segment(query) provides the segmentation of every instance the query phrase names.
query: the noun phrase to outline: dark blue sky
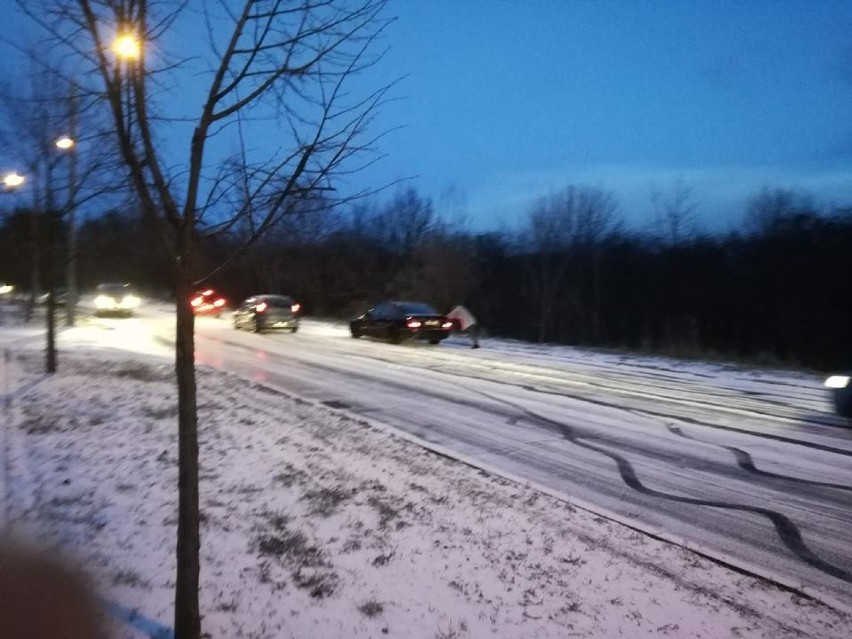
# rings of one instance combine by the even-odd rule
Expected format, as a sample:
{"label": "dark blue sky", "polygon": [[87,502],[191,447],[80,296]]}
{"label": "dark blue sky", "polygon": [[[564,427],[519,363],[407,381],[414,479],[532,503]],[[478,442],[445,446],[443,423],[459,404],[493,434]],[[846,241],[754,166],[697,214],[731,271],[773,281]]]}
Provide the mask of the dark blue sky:
{"label": "dark blue sky", "polygon": [[384,122],[406,127],[386,140],[387,161],[369,172],[376,182],[416,174],[414,185],[441,204],[443,191],[456,186],[453,202],[463,201],[470,217],[480,224],[512,224],[535,196],[574,182],[616,190],[626,217],[640,224],[651,215],[651,192],[670,191],[676,178],[693,188],[697,211],[706,227],[726,226],[741,209],[746,196],[765,185],[807,189],[827,202],[852,202],[852,2],[716,1],[602,1],[398,0],[391,7],[398,18],[387,38],[391,50],[380,69],[386,78],[408,74],[398,93],[405,98],[385,110]]}
{"label": "dark blue sky", "polygon": [[[377,187],[404,177],[443,212],[464,213],[477,229],[516,225],[536,197],[571,184],[596,186],[616,192],[626,220],[640,227],[652,219],[652,192],[670,193],[676,179],[692,189],[696,212],[704,229],[726,228],[737,220],[747,197],[764,186],[800,189],[811,193],[824,205],[852,203],[852,1],[826,0],[787,1],[621,0],[391,0],[389,12],[398,17],[383,38],[390,51],[358,84],[371,89],[402,77],[373,132],[399,127],[380,142],[386,159],[352,179],[351,187]],[[181,115],[196,116],[203,97],[203,22],[191,6],[166,44],[171,56],[199,55],[183,76],[163,85],[167,104]],[[167,138],[185,159],[189,128]],[[17,24],[12,0],[0,0],[8,26]],[[266,138],[260,136],[249,143],[262,147]]]}

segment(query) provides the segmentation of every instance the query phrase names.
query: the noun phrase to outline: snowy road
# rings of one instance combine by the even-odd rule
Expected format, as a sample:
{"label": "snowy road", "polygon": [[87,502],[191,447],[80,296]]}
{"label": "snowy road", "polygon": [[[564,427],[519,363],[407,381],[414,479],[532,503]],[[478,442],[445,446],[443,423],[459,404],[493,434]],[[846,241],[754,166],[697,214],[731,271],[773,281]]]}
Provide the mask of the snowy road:
{"label": "snowy road", "polygon": [[[255,334],[233,330],[229,321],[201,317],[197,327],[197,361],[393,426],[506,472],[535,481],[594,508],[610,512],[669,539],[682,540],[726,561],[819,593],[828,601],[852,602],[852,430],[832,414],[818,378],[794,373],[750,371],[729,367],[494,341],[474,352],[462,341],[451,340],[437,347],[418,344],[392,345],[365,339],[351,340],[345,326],[306,321],[298,334]],[[142,325],[170,340],[172,320],[161,315],[142,319],[104,323],[116,333]]]}

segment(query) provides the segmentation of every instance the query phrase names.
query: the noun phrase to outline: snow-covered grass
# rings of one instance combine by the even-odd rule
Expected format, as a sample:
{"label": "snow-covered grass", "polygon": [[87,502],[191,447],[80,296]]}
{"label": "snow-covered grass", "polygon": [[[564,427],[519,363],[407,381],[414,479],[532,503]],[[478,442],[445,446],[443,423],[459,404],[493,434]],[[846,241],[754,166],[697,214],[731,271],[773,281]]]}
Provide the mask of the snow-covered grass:
{"label": "snow-covered grass", "polygon": [[[211,637],[372,637],[441,638],[458,637],[846,637],[852,633],[852,621],[843,614],[581,510],[529,487],[484,473],[344,414],[217,371],[199,368],[199,425],[201,462],[203,630]],[[42,380],[40,355],[20,349],[4,371],[14,395],[4,420],[9,482],[6,487],[8,527],[15,534],[58,546],[90,572],[106,597],[163,623],[171,624],[176,526],[177,444],[175,391],[168,359],[93,349],[90,345],[63,352],[59,374]],[[140,636],[125,628],[117,636]]]}

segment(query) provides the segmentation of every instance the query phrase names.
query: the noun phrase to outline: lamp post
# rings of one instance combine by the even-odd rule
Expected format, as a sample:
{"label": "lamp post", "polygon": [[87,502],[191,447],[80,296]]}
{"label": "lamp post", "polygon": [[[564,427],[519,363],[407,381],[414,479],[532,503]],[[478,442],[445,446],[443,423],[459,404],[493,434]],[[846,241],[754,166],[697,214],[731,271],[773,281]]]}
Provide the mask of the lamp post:
{"label": "lamp post", "polygon": [[76,83],[72,83],[69,101],[69,133],[59,138],[55,141],[56,148],[69,155],[68,194],[67,211],[68,221],[66,282],[67,291],[66,304],[66,326],[75,326],[76,308],[78,299],[77,272],[77,234],[76,211],[77,179],[77,118]]}
{"label": "lamp post", "polygon": [[[55,373],[57,364],[56,359],[55,275],[56,232],[62,217],[56,215],[53,193],[52,174],[55,163],[48,159],[46,169],[46,211],[49,217],[48,221],[46,265],[47,275],[47,336],[46,373]],[[69,169],[69,200],[67,206],[71,219],[70,226],[74,227],[74,198],[76,186],[76,141],[68,135],[64,135],[54,141],[54,148],[64,153],[70,153],[71,165]],[[72,280],[76,289],[76,274],[71,275],[73,257],[69,254],[67,277]],[[66,304],[73,305],[76,298],[76,292],[69,289]],[[73,232],[69,230],[69,249],[76,249],[70,238]],[[72,106],[72,134],[75,126]],[[73,316],[73,310],[65,310]]]}

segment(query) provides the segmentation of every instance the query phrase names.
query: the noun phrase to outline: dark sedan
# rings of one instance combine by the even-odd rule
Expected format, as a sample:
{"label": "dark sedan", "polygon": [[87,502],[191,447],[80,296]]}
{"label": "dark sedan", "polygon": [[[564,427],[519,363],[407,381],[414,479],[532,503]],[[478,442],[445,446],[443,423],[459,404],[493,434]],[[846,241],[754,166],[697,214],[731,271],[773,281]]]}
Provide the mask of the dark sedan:
{"label": "dark sedan", "polygon": [[350,331],[353,338],[364,336],[386,339],[396,344],[408,339],[426,340],[431,344],[436,344],[449,336],[453,327],[453,323],[429,305],[417,302],[393,301],[378,304],[350,322]]}
{"label": "dark sedan", "polygon": [[300,304],[288,296],[269,294],[253,296],[245,300],[234,313],[234,328],[247,328],[255,332],[276,329],[288,330],[293,333],[298,332]]}
{"label": "dark sedan", "polygon": [[825,384],[830,390],[835,409],[840,416],[852,419],[852,370],[846,374],[833,375],[826,380]]}

